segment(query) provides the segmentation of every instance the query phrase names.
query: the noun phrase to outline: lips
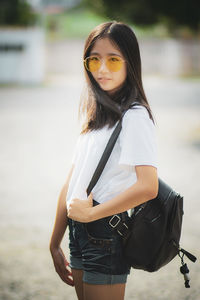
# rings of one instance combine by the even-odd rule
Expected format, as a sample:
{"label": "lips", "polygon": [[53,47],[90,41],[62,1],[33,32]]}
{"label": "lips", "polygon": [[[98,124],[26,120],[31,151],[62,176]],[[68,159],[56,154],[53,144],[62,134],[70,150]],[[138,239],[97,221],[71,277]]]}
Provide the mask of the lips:
{"label": "lips", "polygon": [[97,79],[99,80],[97,81],[102,82],[106,82],[110,80],[111,80],[111,79],[103,77],[101,77]]}

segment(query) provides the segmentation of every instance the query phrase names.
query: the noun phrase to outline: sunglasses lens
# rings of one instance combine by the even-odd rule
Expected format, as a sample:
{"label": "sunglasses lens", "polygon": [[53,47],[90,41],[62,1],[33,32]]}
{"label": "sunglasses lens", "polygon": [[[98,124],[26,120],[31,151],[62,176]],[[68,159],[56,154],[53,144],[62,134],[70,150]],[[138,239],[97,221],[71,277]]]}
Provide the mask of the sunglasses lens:
{"label": "sunglasses lens", "polygon": [[116,72],[120,70],[122,66],[123,61],[118,57],[114,57],[116,56],[112,57],[109,57],[107,60],[106,64],[109,70],[113,72]]}
{"label": "sunglasses lens", "polygon": [[98,57],[92,56],[87,58],[86,58],[85,62],[85,66],[88,71],[93,72],[94,72],[98,70],[100,66],[100,59]]}
{"label": "sunglasses lens", "polygon": [[[88,57],[84,60],[84,64],[86,69],[91,72],[95,72],[99,69],[101,65],[101,61],[99,57],[95,56],[91,56],[89,57]],[[120,70],[122,66],[123,62],[123,61],[120,57],[114,56],[112,57],[108,57],[106,60],[106,65],[108,69],[112,72],[116,72]]]}

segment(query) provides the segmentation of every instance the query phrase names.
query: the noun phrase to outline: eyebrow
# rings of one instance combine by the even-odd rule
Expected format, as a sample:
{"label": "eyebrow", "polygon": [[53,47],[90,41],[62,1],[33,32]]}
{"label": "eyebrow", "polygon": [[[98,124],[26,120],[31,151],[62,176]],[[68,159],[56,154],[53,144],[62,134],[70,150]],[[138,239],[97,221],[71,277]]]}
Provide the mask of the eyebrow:
{"label": "eyebrow", "polygon": [[[119,54],[113,53],[109,53],[106,55],[111,56],[116,56],[123,57]],[[98,52],[91,52],[90,55],[96,55],[101,56]]]}

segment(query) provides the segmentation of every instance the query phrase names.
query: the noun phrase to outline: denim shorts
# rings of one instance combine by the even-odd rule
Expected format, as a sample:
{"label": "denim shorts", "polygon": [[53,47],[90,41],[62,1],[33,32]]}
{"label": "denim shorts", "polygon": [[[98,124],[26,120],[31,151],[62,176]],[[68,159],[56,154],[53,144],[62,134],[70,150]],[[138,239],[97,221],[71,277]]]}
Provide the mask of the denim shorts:
{"label": "denim shorts", "polygon": [[[70,267],[73,269],[79,269],[83,270],[83,282],[91,284],[107,284],[126,283],[128,274],[130,273],[130,266],[123,255],[122,244],[122,239],[120,235],[113,230],[109,223],[112,216],[104,218],[88,223],[82,223],[68,219],[69,229],[69,238],[70,260]],[[128,217],[128,213],[123,213],[123,218],[125,221]],[[99,203],[93,200],[93,205],[98,205]],[[117,215],[122,217],[122,213]]]}

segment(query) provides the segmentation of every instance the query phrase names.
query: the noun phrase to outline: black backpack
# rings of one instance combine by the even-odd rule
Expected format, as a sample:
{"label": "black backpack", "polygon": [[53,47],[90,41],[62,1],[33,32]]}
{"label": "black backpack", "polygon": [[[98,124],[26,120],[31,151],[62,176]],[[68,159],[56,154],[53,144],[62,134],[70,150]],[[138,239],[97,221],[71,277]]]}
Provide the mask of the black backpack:
{"label": "black backpack", "polygon": [[129,224],[127,224],[129,228],[129,232],[126,233],[126,238],[124,241],[124,248],[126,257],[132,266],[137,269],[142,269],[146,271],[153,272],[170,262],[178,253],[179,249],[179,242],[181,233],[183,210],[183,198],[175,192],[159,178],[159,190],[158,195],[156,198],[136,207],[131,215]]}
{"label": "black backpack", "polygon": [[[122,237],[123,241],[124,254],[128,262],[133,268],[140,269],[150,272],[156,271],[168,263],[178,254],[181,259],[181,263],[180,272],[184,275],[185,283],[185,287],[190,288],[188,275],[189,270],[183,259],[185,254],[191,261],[196,262],[196,257],[179,246],[179,242],[181,234],[183,211],[183,197],[177,193],[159,178],[159,189],[157,197],[142,204],[134,208],[129,219],[128,223],[123,220],[123,213],[121,218],[117,215],[112,216],[108,224]],[[121,118],[111,136],[107,144],[102,156],[90,182],[87,189],[88,196],[97,182],[102,172],[111,153],[122,127],[121,124],[122,118]]]}
{"label": "black backpack", "polygon": [[[124,252],[127,259],[133,268],[140,269],[150,272],[156,271],[168,263],[178,254],[181,259],[182,266],[180,270],[185,279],[185,286],[189,288],[189,277],[186,275],[190,272],[183,260],[183,256],[186,255],[191,261],[195,262],[196,258],[190,253],[180,247],[179,242],[181,234],[183,211],[183,198],[159,178],[159,191],[156,198],[136,207],[132,213],[129,220],[129,224],[123,224],[123,221],[117,225],[119,231],[123,232],[124,244]],[[121,226],[121,231],[118,226]],[[123,231],[124,227],[127,229]]]}

